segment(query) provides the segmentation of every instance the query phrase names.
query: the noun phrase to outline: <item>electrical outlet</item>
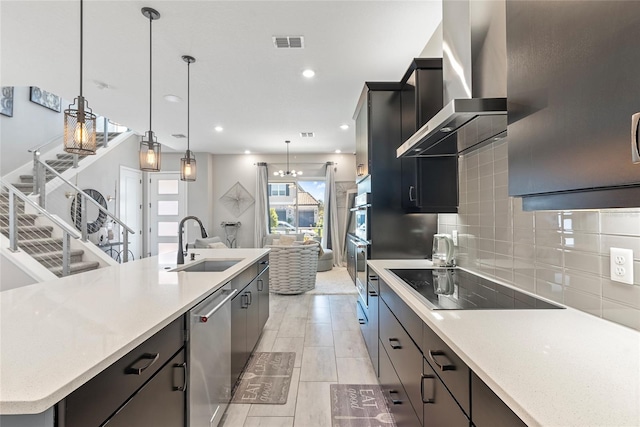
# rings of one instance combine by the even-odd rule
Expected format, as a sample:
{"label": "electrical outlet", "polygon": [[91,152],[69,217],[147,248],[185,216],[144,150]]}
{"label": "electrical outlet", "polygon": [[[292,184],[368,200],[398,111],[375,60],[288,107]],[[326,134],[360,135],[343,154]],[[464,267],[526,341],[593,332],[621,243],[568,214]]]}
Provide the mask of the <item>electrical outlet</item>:
{"label": "electrical outlet", "polygon": [[610,276],[611,280],[629,284],[633,284],[633,279],[634,275],[633,268],[633,251],[630,249],[612,248],[610,250]]}
{"label": "electrical outlet", "polygon": [[452,239],[454,246],[458,246],[458,230],[453,230],[452,233]]}

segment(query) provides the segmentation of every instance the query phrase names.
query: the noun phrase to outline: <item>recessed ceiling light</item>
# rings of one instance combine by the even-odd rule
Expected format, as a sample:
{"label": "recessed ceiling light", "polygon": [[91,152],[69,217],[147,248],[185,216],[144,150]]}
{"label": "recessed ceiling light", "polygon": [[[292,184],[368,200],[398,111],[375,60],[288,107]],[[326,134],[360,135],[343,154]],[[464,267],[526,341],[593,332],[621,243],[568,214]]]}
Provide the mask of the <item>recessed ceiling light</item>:
{"label": "recessed ceiling light", "polygon": [[244,152],[245,154],[249,154],[252,152],[249,150],[245,150]]}
{"label": "recessed ceiling light", "polygon": [[176,95],[168,94],[164,96],[164,99],[169,102],[177,103],[182,101],[182,98]]}
{"label": "recessed ceiling light", "polygon": [[310,69],[305,69],[302,73],[303,76],[307,78],[311,78],[315,76],[315,71],[314,71]]}
{"label": "recessed ceiling light", "polygon": [[340,149],[336,149],[335,152],[336,154],[340,154],[341,152],[341,150]]}
{"label": "recessed ceiling light", "polygon": [[222,126],[217,126],[214,129],[216,130],[214,131],[221,132],[224,130]]}
{"label": "recessed ceiling light", "polygon": [[345,130],[349,129],[349,125],[346,124],[342,124],[340,127],[340,129]]}

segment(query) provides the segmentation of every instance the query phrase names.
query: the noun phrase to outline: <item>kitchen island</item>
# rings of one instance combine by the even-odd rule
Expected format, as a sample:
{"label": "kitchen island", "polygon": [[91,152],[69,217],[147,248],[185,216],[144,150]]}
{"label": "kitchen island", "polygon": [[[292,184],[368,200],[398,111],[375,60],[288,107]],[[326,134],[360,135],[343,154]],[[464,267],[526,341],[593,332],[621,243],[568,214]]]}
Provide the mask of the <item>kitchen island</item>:
{"label": "kitchen island", "polygon": [[171,253],[6,291],[0,293],[0,416],[0,425],[17,418],[4,416],[32,414],[33,426],[52,426],[54,405],[193,307],[199,302],[238,275],[268,253],[268,249],[199,249],[196,263],[205,259],[231,259],[240,261],[222,272],[176,272],[176,255]]}
{"label": "kitchen island", "polygon": [[368,262],[369,266],[432,331],[436,333],[483,382],[528,426],[640,426],[640,336],[639,332],[568,307],[560,310],[433,310],[419,293],[396,276],[389,269],[432,268],[431,262],[423,260],[374,260]]}

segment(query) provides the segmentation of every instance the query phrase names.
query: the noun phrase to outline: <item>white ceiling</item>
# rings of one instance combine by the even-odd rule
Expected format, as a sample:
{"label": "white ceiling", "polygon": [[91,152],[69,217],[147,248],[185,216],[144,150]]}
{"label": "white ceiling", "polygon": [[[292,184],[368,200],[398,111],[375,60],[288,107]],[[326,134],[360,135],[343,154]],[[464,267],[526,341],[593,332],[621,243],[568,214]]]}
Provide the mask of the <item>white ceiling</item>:
{"label": "white ceiling", "polygon": [[[176,139],[170,134],[187,133],[187,64],[180,58],[187,53],[198,60],[191,66],[191,147],[192,151],[228,154],[250,150],[256,153],[282,153],[285,149],[284,139],[291,140],[291,153],[325,153],[340,149],[344,152],[355,151],[355,135],[352,117],[364,81],[398,81],[414,58],[419,56],[441,20],[441,1],[180,1],[84,0],[84,94],[94,111],[142,133],[149,129],[149,21],[140,12],[141,7],[154,7],[162,17],[153,23],[153,128],[162,144],[179,151],[186,149],[186,139]],[[4,86],[38,86],[71,100],[79,94],[79,1],[0,0],[0,83]],[[305,49],[277,50],[272,43],[273,35],[304,35]],[[179,95],[184,101],[170,104],[162,98],[167,94]],[[316,71],[315,78],[307,79],[300,74],[306,67]],[[301,138],[299,132],[315,132],[315,138]],[[107,83],[109,89],[99,89],[96,82]],[[342,123],[351,126],[345,131],[338,128]],[[221,133],[213,129],[218,125],[225,127]]]}

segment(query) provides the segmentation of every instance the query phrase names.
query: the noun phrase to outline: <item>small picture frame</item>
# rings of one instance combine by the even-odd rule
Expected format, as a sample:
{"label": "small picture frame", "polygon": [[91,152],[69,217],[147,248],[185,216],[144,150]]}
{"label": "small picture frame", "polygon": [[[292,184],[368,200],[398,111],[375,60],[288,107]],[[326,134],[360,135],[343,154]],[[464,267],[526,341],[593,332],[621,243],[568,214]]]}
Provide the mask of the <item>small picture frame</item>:
{"label": "small picture frame", "polygon": [[14,90],[14,86],[2,86],[0,96],[0,114],[9,117],[13,117],[13,110]]}
{"label": "small picture frame", "polygon": [[43,90],[38,87],[32,86],[30,88],[30,99],[31,101],[44,107],[57,112],[61,112],[61,98],[58,96],[49,92]]}

